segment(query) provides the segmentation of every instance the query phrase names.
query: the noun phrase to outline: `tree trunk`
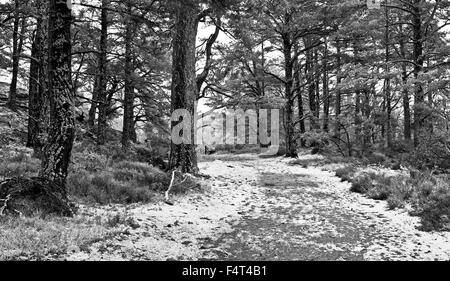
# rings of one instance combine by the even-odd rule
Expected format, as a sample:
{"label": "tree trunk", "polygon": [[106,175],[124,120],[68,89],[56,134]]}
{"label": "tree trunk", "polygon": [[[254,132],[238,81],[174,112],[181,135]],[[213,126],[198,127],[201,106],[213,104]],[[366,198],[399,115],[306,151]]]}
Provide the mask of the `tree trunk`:
{"label": "tree trunk", "polygon": [[[335,106],[335,116],[336,114],[335,121],[336,121],[335,128],[335,134],[337,138],[340,138],[341,126],[340,122],[341,108],[341,92],[339,88],[336,89]],[[337,83],[336,87],[339,87],[341,83],[342,79],[341,69],[342,65],[341,52],[341,47],[339,39],[339,37],[336,41],[337,56],[336,63],[336,69]]]}
{"label": "tree trunk", "polygon": [[[393,136],[392,127],[392,111],[391,98],[392,100],[391,93],[391,82],[389,76],[387,76],[385,80],[385,89],[386,109],[387,113],[386,126],[386,144],[388,148],[392,147]],[[389,75],[390,69],[389,65],[390,55],[390,51],[389,46],[390,42],[389,33],[389,11],[387,5],[385,8],[385,23],[386,21],[385,30],[385,70],[387,75]]]}
{"label": "tree trunk", "polygon": [[95,127],[96,116],[97,112],[98,104],[98,76],[97,74],[94,78],[94,84],[93,88],[92,97],[90,104],[90,107],[88,115],[88,125],[91,129]]}
{"label": "tree trunk", "polygon": [[[308,89],[308,94],[310,114],[310,131],[317,129],[317,113],[316,90],[316,81],[314,71],[314,53],[309,49],[306,53],[306,66],[305,70],[307,79]],[[309,43],[308,39],[305,39],[305,47],[307,48],[309,47]]]}
{"label": "tree trunk", "polygon": [[320,93],[320,72],[319,57],[318,50],[316,47],[313,53],[314,55],[314,68],[313,66],[314,71],[313,74],[314,74],[315,94],[315,101],[316,103],[315,108],[316,128],[314,129],[319,130],[320,128],[320,113],[321,109],[320,100],[321,102]]}
{"label": "tree trunk", "polygon": [[[402,63],[402,78],[403,88],[402,92],[403,96],[403,100],[404,122],[404,139],[408,141],[412,140],[411,129],[411,119],[410,104],[410,100],[409,93],[407,88],[408,78],[407,67],[406,63]],[[401,36],[400,41],[400,51],[402,59],[406,60],[407,59],[406,54],[406,45],[404,36]],[[399,30],[402,32],[402,29]],[[401,28],[401,24],[400,27]]]}
{"label": "tree trunk", "polygon": [[324,111],[323,130],[326,132],[330,131],[329,130],[329,123],[330,103],[330,99],[328,70],[328,46],[327,39],[325,36],[324,40],[325,42],[324,48],[323,67],[323,89]]}
{"label": "tree trunk", "polygon": [[361,110],[362,112],[361,103],[361,92],[358,88],[355,93],[355,113],[354,117],[355,129],[355,139],[354,141],[358,149],[362,149],[363,142],[362,137],[362,132],[361,134],[362,129],[362,125]]}
{"label": "tree trunk", "polygon": [[[289,34],[287,33],[283,35],[283,44],[285,79],[285,97],[286,101],[285,108],[286,148],[286,157],[296,158],[298,156],[297,151],[296,143],[294,133],[295,135],[294,113],[293,109],[294,105],[293,84],[293,67],[294,65],[292,57],[292,49],[293,45]],[[289,25],[290,20],[290,16],[286,14],[286,24]]]}
{"label": "tree trunk", "polygon": [[97,92],[96,97],[98,101],[98,117],[97,136],[97,140],[98,144],[102,145],[106,143],[107,115],[108,104],[107,99],[107,93],[106,89],[107,85],[106,72],[107,47],[108,31],[108,12],[107,8],[110,0],[102,0],[101,17],[101,33],[99,50],[98,67],[98,71]]}
{"label": "tree trunk", "polygon": [[[13,110],[16,110],[17,104],[17,87],[18,77],[20,58],[19,36],[23,37],[22,33],[19,35],[19,27],[21,22],[20,15],[20,0],[15,0],[14,19],[13,30],[13,34],[12,38],[13,42],[12,65],[12,77],[10,85],[8,101],[8,107]],[[23,18],[22,22],[25,20]],[[23,22],[22,25],[23,28]]]}
{"label": "tree trunk", "polygon": [[45,4],[38,1],[36,3],[36,8],[41,14],[37,16],[34,38],[32,45],[30,67],[29,84],[28,121],[28,129],[27,146],[34,149],[35,153],[39,155],[41,154],[44,143],[43,136],[45,129],[45,120],[44,116],[45,112],[46,104],[44,97],[45,69],[44,67],[45,63],[45,58],[44,54],[45,50],[44,43],[45,45],[45,38],[44,31],[46,30],[42,14],[45,14]]}
{"label": "tree trunk", "polygon": [[305,147],[306,145],[303,136],[304,135],[306,131],[304,117],[304,109],[302,91],[303,93],[303,87],[301,87],[301,67],[299,62],[298,59],[295,61],[294,74],[294,81],[295,93],[297,98],[298,108],[298,114],[300,129],[300,143],[301,147]]}
{"label": "tree trunk", "polygon": [[[363,114],[365,118],[365,120],[369,120],[370,118],[371,113],[370,102],[370,88],[366,88],[365,90],[364,88],[364,99],[363,106],[364,112]],[[367,149],[370,143],[371,137],[371,133],[370,126],[369,126],[366,121],[363,126],[364,132],[363,143],[363,147],[362,151],[363,155],[367,152]]]}
{"label": "tree trunk", "polygon": [[[183,137],[191,140],[180,143],[175,143],[172,136],[171,149],[169,163],[169,169],[178,169],[182,172],[187,173],[198,173],[196,147],[194,141],[195,130],[193,117],[196,113],[195,103],[197,99],[196,68],[196,42],[198,22],[199,7],[195,0],[177,0],[175,3],[175,23],[173,29],[173,35],[172,76],[171,99],[171,111],[184,110],[190,114],[190,120],[182,120],[187,123],[188,131],[183,131]],[[171,125],[174,131],[181,120],[172,120]]]}
{"label": "tree trunk", "polygon": [[65,191],[67,177],[75,133],[74,103],[75,94],[72,90],[71,71],[71,24],[72,18],[70,1],[49,0],[48,45],[48,96],[50,103],[50,119],[49,136],[47,144],[44,151],[44,158],[39,176],[54,183]]}
{"label": "tree trunk", "polygon": [[423,54],[423,45],[421,8],[419,7],[423,4],[423,0],[414,0],[413,9],[412,19],[413,29],[413,55],[414,67],[413,71],[414,77],[416,81],[415,86],[415,92],[414,96],[415,100],[414,111],[414,144],[416,147],[425,139],[427,135],[426,126],[426,116],[425,107],[424,92],[423,87],[420,81],[418,81],[421,72],[423,68],[424,61]]}
{"label": "tree trunk", "polygon": [[[356,84],[355,99],[355,113],[354,117],[355,131],[355,141],[354,141],[358,149],[362,149],[358,151],[359,154],[362,150],[363,143],[362,136],[361,132],[362,130],[362,118],[361,114],[362,110],[361,93],[360,86]],[[354,42],[354,60],[357,65],[360,61],[359,54],[359,47],[357,42]],[[358,155],[361,156],[361,154]]]}
{"label": "tree trunk", "polygon": [[[132,50],[133,28],[131,19],[126,24],[125,45],[125,76],[124,99],[123,103],[124,109],[123,126],[122,141],[122,145],[124,148],[129,147],[131,143],[134,138],[135,133],[134,112],[134,99],[135,99],[133,83],[132,78],[133,67]],[[128,2],[128,13],[131,14],[132,10],[131,4],[132,3]]]}

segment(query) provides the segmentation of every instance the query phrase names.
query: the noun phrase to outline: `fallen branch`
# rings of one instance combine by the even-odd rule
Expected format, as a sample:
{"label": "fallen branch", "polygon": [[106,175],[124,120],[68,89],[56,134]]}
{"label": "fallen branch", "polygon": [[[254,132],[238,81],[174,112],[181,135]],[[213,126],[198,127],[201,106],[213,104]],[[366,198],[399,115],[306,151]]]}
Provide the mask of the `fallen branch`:
{"label": "fallen branch", "polygon": [[184,183],[184,181],[185,183],[188,178],[188,176],[185,176],[185,177],[182,181],[178,183],[173,185],[172,188],[174,186],[178,186]]}
{"label": "fallen branch", "polygon": [[195,178],[194,176],[190,174],[186,174],[184,175],[184,179],[180,182],[179,183],[175,183],[175,176],[177,171],[175,169],[172,173],[172,176],[170,184],[166,192],[165,193],[165,203],[170,205],[174,205],[175,204],[171,201],[170,200],[170,193],[173,188],[173,187],[178,186],[184,183],[190,178],[194,180],[195,180]]}
{"label": "fallen branch", "polygon": [[172,174],[172,176],[169,188],[168,189],[165,193],[165,203],[170,204],[168,205],[173,205],[173,202],[170,201],[169,195],[171,190],[172,190],[175,178],[175,172],[177,171],[173,171]]}
{"label": "fallen branch", "polygon": [[11,194],[8,194],[6,198],[4,199],[0,199],[0,201],[3,201],[4,202],[2,207],[0,209],[0,216],[4,216],[4,211],[6,210],[8,202],[11,198]]}

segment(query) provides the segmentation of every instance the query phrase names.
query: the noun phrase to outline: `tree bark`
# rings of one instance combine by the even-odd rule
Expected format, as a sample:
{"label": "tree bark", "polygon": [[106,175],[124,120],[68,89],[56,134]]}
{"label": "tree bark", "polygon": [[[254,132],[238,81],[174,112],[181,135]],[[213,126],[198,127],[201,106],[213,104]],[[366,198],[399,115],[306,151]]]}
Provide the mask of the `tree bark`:
{"label": "tree bark", "polygon": [[[286,144],[286,157],[296,158],[298,156],[297,151],[296,143],[294,133],[295,135],[294,111],[293,109],[294,105],[293,84],[294,80],[293,73],[293,69],[294,63],[292,57],[292,51],[293,43],[291,37],[289,33],[285,33],[282,37],[283,41],[284,64],[285,78],[285,97],[286,101],[285,106],[285,124],[286,134],[285,138]],[[290,22],[290,15],[286,14],[285,17],[285,22],[288,26]]]}
{"label": "tree bark", "polygon": [[[317,110],[316,91],[317,90],[315,73],[314,54],[310,48],[306,53],[306,66],[305,71],[307,79],[308,89],[308,95],[310,114],[310,130],[312,131],[318,129],[317,122],[317,115],[318,108]],[[305,47],[308,48],[310,47],[309,39],[305,38]]]}
{"label": "tree bark", "polygon": [[[341,108],[341,92],[339,88],[336,89],[335,106],[335,116],[336,114],[335,120],[336,124],[335,125],[335,136],[340,139],[341,126],[340,122]],[[337,57],[336,60],[336,69],[337,83],[336,87],[339,87],[342,81],[341,67],[342,67],[341,51],[341,47],[340,42],[338,37],[336,40]]]}
{"label": "tree bark", "polygon": [[108,32],[108,12],[107,8],[110,0],[102,0],[101,15],[101,33],[99,51],[98,71],[97,92],[96,96],[98,101],[98,116],[97,137],[97,141],[100,146],[106,143],[107,115],[108,104],[107,99],[107,93],[106,89],[107,85],[106,72],[107,46]]}
{"label": "tree bark", "polygon": [[42,163],[41,177],[55,183],[61,190],[65,190],[68,171],[75,133],[75,127],[74,104],[75,94],[72,89],[71,70],[71,23],[72,19],[71,10],[71,4],[70,0],[65,1],[59,0],[49,0],[48,45],[48,96],[50,103],[50,124],[48,141],[44,151],[44,159]]}
{"label": "tree bark", "polygon": [[[122,146],[125,148],[129,147],[134,138],[136,134],[135,130],[134,115],[134,103],[135,97],[132,77],[133,67],[132,49],[133,29],[133,23],[130,18],[126,24],[125,45],[125,77],[124,98],[123,102],[124,110],[123,126],[122,141]],[[128,2],[128,12],[130,15],[132,11],[131,2]]]}
{"label": "tree bark", "polygon": [[385,86],[384,92],[385,90],[386,109],[387,113],[386,126],[386,144],[388,148],[392,147],[393,136],[392,127],[392,107],[391,103],[392,98],[391,89],[391,82],[389,76],[390,69],[389,65],[390,55],[390,50],[389,46],[390,42],[389,31],[389,10],[387,6],[385,8],[385,23],[386,21],[385,30],[385,69],[386,73]]}
{"label": "tree bark", "polygon": [[[355,113],[354,117],[355,133],[355,141],[354,141],[358,148],[362,148],[361,149],[362,152],[363,143],[361,131],[362,131],[362,118],[361,114],[363,109],[362,108],[362,103],[360,86],[356,84],[355,99]],[[357,42],[354,42],[354,60],[357,65],[360,61],[359,54],[359,47]]]}
{"label": "tree bark", "polygon": [[324,47],[323,68],[323,89],[324,111],[323,130],[326,132],[330,131],[329,130],[329,124],[330,102],[329,82],[328,71],[328,44],[326,36],[324,39],[325,43]]}
{"label": "tree bark", "polygon": [[[411,119],[410,104],[410,100],[409,93],[407,88],[408,78],[407,67],[406,62],[402,64],[402,79],[403,87],[402,94],[404,117],[404,139],[408,141],[412,140],[411,129]],[[407,60],[406,53],[406,45],[404,36],[402,35],[399,42],[400,48],[400,52],[402,59]],[[402,29],[400,29],[400,32],[403,33]],[[402,28],[401,26],[400,24],[400,28]]]}
{"label": "tree bark", "polygon": [[412,23],[413,27],[413,55],[414,67],[413,71],[414,77],[416,81],[415,86],[415,91],[414,96],[415,100],[414,111],[414,144],[416,147],[419,146],[420,142],[426,138],[427,133],[425,123],[426,125],[426,119],[424,93],[423,87],[420,81],[418,81],[421,72],[423,68],[424,61],[423,54],[423,47],[422,24],[421,8],[419,7],[423,4],[423,0],[414,0],[413,3]]}
{"label": "tree bark", "polygon": [[315,100],[316,104],[315,106],[316,130],[320,130],[320,115],[321,107],[320,102],[321,104],[320,91],[320,72],[319,57],[318,50],[319,49],[315,48],[313,53],[314,55],[314,68],[313,66],[314,72],[313,71],[314,76],[315,94],[316,95]]}
{"label": "tree bark", "polygon": [[[366,88],[365,90],[364,88],[364,95],[363,108],[365,120],[369,120],[370,118],[371,113],[370,102],[370,88]],[[370,143],[371,137],[371,133],[370,126],[369,126],[366,121],[363,126],[364,133],[363,142],[363,146],[362,150],[363,156],[367,151],[367,149]]]}
{"label": "tree bark", "polygon": [[34,149],[35,153],[39,155],[41,154],[44,143],[43,136],[46,127],[45,124],[46,122],[44,117],[46,105],[44,89],[45,79],[45,49],[44,45],[46,40],[44,33],[46,29],[43,16],[42,15],[46,13],[45,3],[38,1],[36,3],[36,10],[41,14],[36,17],[36,26],[33,43],[32,44],[29,80],[28,124],[28,129],[27,146]]}
{"label": "tree bark", "polygon": [[303,137],[303,136],[306,132],[304,116],[304,110],[302,90],[305,87],[301,87],[301,67],[299,62],[296,58],[294,69],[294,83],[295,93],[297,98],[298,108],[298,114],[300,130],[300,143],[301,147],[305,147],[306,145],[305,141]]}
{"label": "tree bark", "polygon": [[93,87],[92,98],[90,103],[90,107],[88,115],[88,125],[91,129],[95,127],[96,116],[97,112],[98,104],[98,76],[97,74],[94,78],[94,83]]}
{"label": "tree bark", "polygon": [[[198,23],[199,8],[197,2],[193,0],[176,0],[174,9],[175,17],[175,23],[173,29],[172,79],[171,96],[171,111],[173,112],[180,109],[185,110],[190,114],[190,127],[189,131],[183,131],[183,134],[189,134],[192,142],[188,143],[175,144],[172,138],[169,164],[169,169],[173,170],[178,169],[184,173],[198,173],[196,147],[193,141],[195,132],[194,121],[194,114],[196,114],[195,103],[197,99],[196,66],[196,42]],[[173,130],[179,124],[179,120],[172,120],[171,125]]]}

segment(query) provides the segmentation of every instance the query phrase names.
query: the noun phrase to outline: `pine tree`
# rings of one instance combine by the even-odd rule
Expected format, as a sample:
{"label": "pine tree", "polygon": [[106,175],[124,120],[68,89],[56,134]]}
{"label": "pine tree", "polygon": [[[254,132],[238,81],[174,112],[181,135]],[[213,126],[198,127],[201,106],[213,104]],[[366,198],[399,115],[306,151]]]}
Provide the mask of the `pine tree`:
{"label": "pine tree", "polygon": [[72,88],[71,65],[71,26],[72,18],[71,1],[49,0],[48,45],[48,98],[50,102],[50,117],[49,138],[44,150],[44,158],[41,171],[40,176],[58,185],[61,189],[65,189],[75,132],[74,99],[75,101],[74,93]]}

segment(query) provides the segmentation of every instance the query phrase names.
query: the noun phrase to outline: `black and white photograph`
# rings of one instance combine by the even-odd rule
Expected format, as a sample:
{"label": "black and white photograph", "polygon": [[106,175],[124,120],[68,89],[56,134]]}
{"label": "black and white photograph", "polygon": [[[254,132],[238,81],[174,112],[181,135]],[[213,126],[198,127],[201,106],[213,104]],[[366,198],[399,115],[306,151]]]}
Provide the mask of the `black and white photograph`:
{"label": "black and white photograph", "polygon": [[[228,277],[257,278],[271,275],[270,262],[450,261],[450,0],[0,0],[0,262],[154,262],[186,264],[173,272],[181,280],[211,280]],[[200,266],[204,263],[220,262],[220,266]]]}

